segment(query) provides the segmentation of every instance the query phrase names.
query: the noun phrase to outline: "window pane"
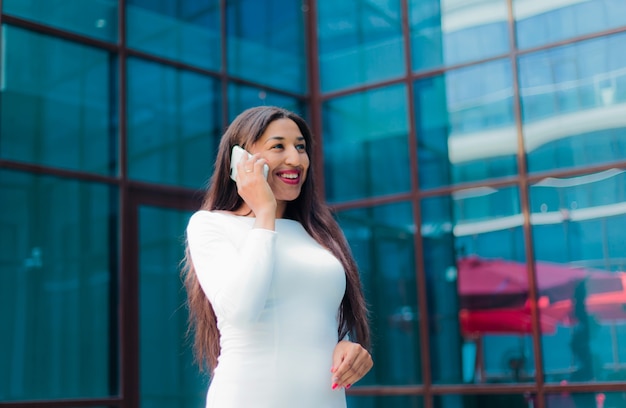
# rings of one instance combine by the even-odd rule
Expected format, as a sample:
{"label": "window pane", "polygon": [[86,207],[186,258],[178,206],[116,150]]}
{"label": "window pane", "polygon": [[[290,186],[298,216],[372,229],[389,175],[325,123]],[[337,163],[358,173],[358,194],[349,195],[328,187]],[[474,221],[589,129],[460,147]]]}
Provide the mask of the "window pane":
{"label": "window pane", "polygon": [[111,374],[115,374],[117,356],[111,354],[110,348],[116,340],[117,315],[115,303],[117,267],[117,196],[112,187],[4,170],[0,172],[0,260],[2,267],[0,278],[0,322],[4,332],[0,339],[0,394],[4,400],[105,397],[114,392],[117,383],[110,384]]}
{"label": "window pane", "polygon": [[350,408],[422,408],[424,405],[422,397],[418,396],[347,396],[347,407]]}
{"label": "window pane", "polygon": [[539,279],[542,265],[552,265],[554,270],[560,271],[564,286],[558,297],[553,297],[540,308],[541,314],[555,322],[543,334],[543,346],[545,378],[548,382],[573,381],[610,381],[624,378],[624,362],[626,358],[626,318],[626,258],[624,254],[626,215],[626,171],[617,169],[565,179],[547,178],[532,185],[530,189],[531,217],[532,229]]}
{"label": "window pane", "polygon": [[406,87],[399,85],[330,100],[323,105],[325,182],[326,194],[329,201],[348,200],[409,191],[411,180],[409,166],[407,100]]}
{"label": "window pane", "polygon": [[527,55],[521,57],[519,63],[524,139],[529,171],[533,172],[551,170],[555,168],[572,168],[624,159],[626,155],[626,70],[626,53],[623,52],[626,34],[615,35],[586,41]]}
{"label": "window pane", "polygon": [[480,187],[456,191],[450,196],[428,198],[422,201],[422,221],[423,253],[429,299],[431,371],[434,383],[452,384],[461,383],[491,383],[532,381],[534,377],[534,358],[532,345],[527,272],[523,236],[523,217],[521,213],[518,189],[514,187],[495,188]]}
{"label": "window pane", "polygon": [[583,0],[547,1],[513,0],[513,7],[518,47],[523,48],[537,47],[544,44],[556,42],[579,36],[585,35],[618,27],[626,24],[626,2],[619,0]]}
{"label": "window pane", "polygon": [[[552,394],[546,394],[546,408],[573,408],[578,407],[617,408],[626,407],[626,393],[622,392],[608,392],[586,393],[572,393],[562,392],[564,393]],[[622,373],[621,382],[625,378]]]}
{"label": "window pane", "polygon": [[118,30],[118,0],[76,0],[72,1],[62,0],[3,0],[1,4],[4,13],[39,23],[109,42],[116,42]]}
{"label": "window pane", "polygon": [[[534,396],[523,394],[487,394],[483,395],[479,394],[477,395],[443,395],[434,397],[434,406],[444,408],[505,408],[531,408],[537,405]],[[591,405],[587,408],[593,408]]]}
{"label": "window pane", "polygon": [[228,88],[229,118],[231,122],[240,113],[246,109],[253,107],[265,105],[278,106],[297,113],[306,118],[304,106],[304,102],[295,98],[260,89],[255,87],[235,84],[230,83]]}
{"label": "window pane", "polygon": [[220,87],[219,82],[208,77],[136,59],[130,59],[128,65],[128,82],[129,86],[128,109],[128,169],[130,177],[137,180],[196,188],[203,186],[210,175],[221,131]]}
{"label": "window pane", "polygon": [[227,2],[228,54],[228,72],[235,76],[284,90],[300,93],[307,92],[307,70],[305,62],[305,38],[304,17],[302,2],[289,0],[234,0]]}
{"label": "window pane", "polygon": [[221,66],[220,17],[219,0],[126,0],[127,22],[127,39],[129,47],[152,54],[208,69],[219,70]]}
{"label": "window pane", "polygon": [[102,51],[8,26],[3,26],[4,54],[2,72],[4,81],[0,85],[1,110],[0,153],[1,158],[36,164],[110,175],[117,173],[116,151],[114,146],[115,132],[111,124],[111,80],[109,55]]}
{"label": "window pane", "polygon": [[500,60],[451,71],[444,75],[415,81],[415,112],[417,132],[421,188],[429,188],[464,182],[471,182],[512,175],[516,173],[517,133],[514,119],[511,65],[508,60]]}
{"label": "window pane", "polygon": [[411,205],[406,202],[390,205],[338,212],[338,220],[349,242],[358,265],[367,302],[370,309],[370,326],[372,331],[374,367],[355,387],[374,384],[387,385],[397,385],[416,384],[422,382],[419,330],[419,314],[416,295],[416,274],[414,256],[414,224]]}
{"label": "window pane", "polygon": [[199,367],[194,364],[190,344],[191,339],[186,339],[187,311],[184,306],[186,299],[180,276],[180,262],[184,255],[184,232],[190,213],[177,210],[143,206],[139,210],[139,276],[140,294],[139,298],[140,312],[140,377],[141,405],[153,408],[189,408],[203,406],[206,397],[207,381],[200,373]]}
{"label": "window pane", "polygon": [[377,82],[405,75],[404,44],[402,37],[401,6],[400,1],[375,0],[369,1],[354,1],[318,0],[318,23],[319,61],[321,90],[325,92]]}
{"label": "window pane", "polygon": [[508,52],[509,45],[507,0],[488,0],[477,2],[471,2],[456,0],[410,0],[410,22],[412,45],[412,64],[414,70],[423,70],[441,66],[458,64],[470,61],[483,59]]}

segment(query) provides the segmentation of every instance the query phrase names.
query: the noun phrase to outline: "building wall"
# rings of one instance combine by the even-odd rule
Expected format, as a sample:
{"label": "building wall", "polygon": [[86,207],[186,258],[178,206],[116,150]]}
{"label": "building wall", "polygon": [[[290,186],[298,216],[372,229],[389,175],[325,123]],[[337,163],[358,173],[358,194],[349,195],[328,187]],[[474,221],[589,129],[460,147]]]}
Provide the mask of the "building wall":
{"label": "building wall", "polygon": [[332,204],[358,261],[371,314],[375,368],[349,392],[349,407],[596,407],[626,407],[625,363],[626,237],[626,3],[622,0],[343,1],[221,0],[0,0],[1,52],[0,61],[0,318],[5,335],[0,337],[0,406],[192,407],[202,405],[208,379],[194,366],[185,333],[186,315],[179,271],[185,222],[200,201],[222,130],[242,109],[261,104],[280,105],[306,116],[320,142],[318,166],[327,200]]}

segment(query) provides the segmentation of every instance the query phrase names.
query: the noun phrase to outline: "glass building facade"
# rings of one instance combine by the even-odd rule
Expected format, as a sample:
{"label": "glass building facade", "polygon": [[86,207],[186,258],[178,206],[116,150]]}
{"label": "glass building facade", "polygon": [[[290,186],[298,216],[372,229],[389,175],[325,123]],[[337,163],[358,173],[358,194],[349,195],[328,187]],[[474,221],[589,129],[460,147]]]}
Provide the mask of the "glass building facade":
{"label": "glass building facade", "polygon": [[307,118],[319,143],[315,168],[358,262],[370,311],[375,368],[348,392],[349,408],[567,408],[626,408],[626,1],[613,0],[0,0],[0,407],[202,407],[208,380],[191,361],[180,269],[185,225],[210,177],[218,141],[225,127],[241,110],[258,105],[280,105]]}

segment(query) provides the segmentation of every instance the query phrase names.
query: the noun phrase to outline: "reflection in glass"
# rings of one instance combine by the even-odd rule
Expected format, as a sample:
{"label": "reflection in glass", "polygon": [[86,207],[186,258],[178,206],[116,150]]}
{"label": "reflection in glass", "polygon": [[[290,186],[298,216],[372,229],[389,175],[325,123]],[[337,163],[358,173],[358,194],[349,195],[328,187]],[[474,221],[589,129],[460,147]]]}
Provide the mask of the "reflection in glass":
{"label": "reflection in glass", "polygon": [[489,0],[477,2],[469,2],[465,0],[410,0],[409,8],[412,45],[412,69],[421,70],[439,67],[443,65],[453,65],[487,58],[506,53],[509,48],[508,19],[507,1],[503,0]]}
{"label": "reflection in glass", "polygon": [[329,201],[348,200],[409,191],[410,187],[408,140],[408,125],[406,88],[401,85],[393,86],[330,100],[323,105],[325,182],[326,195]]}
{"label": "reflection in glass", "polygon": [[111,87],[109,71],[110,62],[108,53],[96,49],[41,35],[10,26],[3,26],[3,63],[0,90],[1,103],[0,156],[5,159],[113,176],[117,170],[116,153],[111,146],[116,137],[111,126]]}
{"label": "reflection in glass", "polygon": [[511,187],[497,189],[482,187],[457,191],[451,196],[427,198],[422,201],[422,224],[421,229],[431,324],[431,372],[434,383],[487,382],[491,383],[532,381],[534,376],[534,360],[532,344],[528,281],[522,230],[523,221],[517,188]]}
{"label": "reflection in glass", "polygon": [[152,54],[182,62],[217,71],[221,66],[220,17],[219,0],[126,0],[127,32],[127,39],[129,47]]}
{"label": "reflection in glass", "polygon": [[276,88],[298,93],[305,93],[307,88],[307,69],[305,61],[305,53],[304,16],[302,2],[289,0],[232,0],[227,2],[227,46],[228,56],[227,67],[229,74]]}
{"label": "reflection in glass", "polygon": [[421,408],[424,406],[423,399],[421,396],[347,396],[347,407],[350,408]]}
{"label": "reflection in glass", "polygon": [[116,394],[116,383],[110,384],[112,370],[117,357],[110,355],[110,348],[116,338],[113,328],[117,326],[112,297],[116,292],[112,278],[117,276],[116,242],[117,195],[109,186],[3,170],[0,174],[0,261],[2,265],[0,276],[0,322],[3,334],[0,338],[0,395],[3,401],[42,399],[95,398]]}
{"label": "reflection in glass", "polygon": [[564,392],[556,394],[546,394],[546,408],[575,408],[579,407],[600,408],[619,408],[626,407],[626,392],[608,392],[586,393],[577,393]]}
{"label": "reflection in glass", "polygon": [[139,253],[140,378],[141,405],[156,408],[185,407],[200,407],[205,401],[207,385],[206,379],[200,374],[198,366],[194,364],[190,345],[186,333],[187,310],[181,306],[185,304],[185,291],[181,290],[180,261],[184,257],[183,234],[190,214],[182,211],[143,206],[139,210]]}
{"label": "reflection in glass", "polygon": [[391,205],[343,211],[337,214],[339,222],[349,242],[359,267],[366,299],[370,309],[370,319],[372,332],[374,367],[357,385],[380,384],[415,384],[421,382],[420,349],[416,292],[416,279],[414,255],[414,225],[411,205],[406,202]]}
{"label": "reflection in glass", "polygon": [[516,161],[517,147],[517,133],[514,122],[511,63],[507,60],[500,60],[447,72],[445,75],[422,79],[414,82],[416,125],[417,129],[420,183],[421,188],[429,188],[458,183],[483,180],[515,174],[517,167]]}
{"label": "reflection in glass", "polygon": [[399,1],[386,1],[378,0],[349,2],[351,1],[319,0],[317,3],[318,9],[319,63],[321,88],[322,92],[327,92],[381,81],[405,75],[401,14],[401,5]]}
{"label": "reflection in glass", "polygon": [[219,83],[209,77],[156,64],[137,59],[128,59],[128,83],[129,87],[128,106],[128,169],[130,177],[136,180],[198,188],[205,184],[212,170],[212,162],[222,130],[219,91]]}
{"label": "reflection in glass", "polygon": [[548,382],[609,381],[626,379],[626,347],[622,346],[626,338],[626,258],[624,254],[626,215],[626,171],[619,169],[612,169],[603,172],[562,179],[556,178],[545,178],[530,187],[531,220],[535,246],[534,251],[539,262],[548,262],[572,268],[569,274],[576,284],[570,290],[567,299],[550,299],[541,310],[542,314],[554,320],[553,330],[544,333],[543,340],[544,368]]}
{"label": "reflection in glass", "polygon": [[513,10],[515,21],[517,43],[520,48],[527,48],[539,46],[618,27],[626,24],[626,3],[620,0],[569,0],[551,1],[513,0]]}
{"label": "reflection in glass", "polygon": [[306,118],[306,113],[303,102],[290,96],[286,96],[254,87],[230,83],[228,89],[228,106],[229,122],[233,120],[240,113],[244,110],[253,107],[265,105],[270,106],[278,106],[297,113],[304,118]]}
{"label": "reflection in glass", "polygon": [[626,156],[626,55],[623,51],[626,34],[621,34],[595,39],[522,56],[519,61],[521,99],[524,127],[524,139],[529,171],[533,172],[550,170],[555,168],[569,168],[620,160]]}
{"label": "reflection in glass", "polygon": [[113,43],[117,41],[118,25],[118,0],[82,0],[78,1],[56,0],[3,0],[0,4],[2,8],[2,12],[12,16],[18,17],[42,24],[69,31],[97,39]]}

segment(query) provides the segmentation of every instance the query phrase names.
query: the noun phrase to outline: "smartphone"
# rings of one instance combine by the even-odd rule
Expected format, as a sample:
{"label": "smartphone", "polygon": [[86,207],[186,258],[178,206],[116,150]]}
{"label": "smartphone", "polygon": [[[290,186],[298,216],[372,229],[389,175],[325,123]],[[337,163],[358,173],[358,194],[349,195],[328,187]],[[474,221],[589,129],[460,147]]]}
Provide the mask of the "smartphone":
{"label": "smartphone", "polygon": [[[230,166],[230,176],[232,180],[236,181],[237,169],[237,165],[241,160],[241,159],[245,153],[249,157],[253,156],[251,154],[239,146],[235,144],[232,149],[231,159]],[[263,165],[263,172],[266,179],[269,172],[269,166],[266,164]]]}

